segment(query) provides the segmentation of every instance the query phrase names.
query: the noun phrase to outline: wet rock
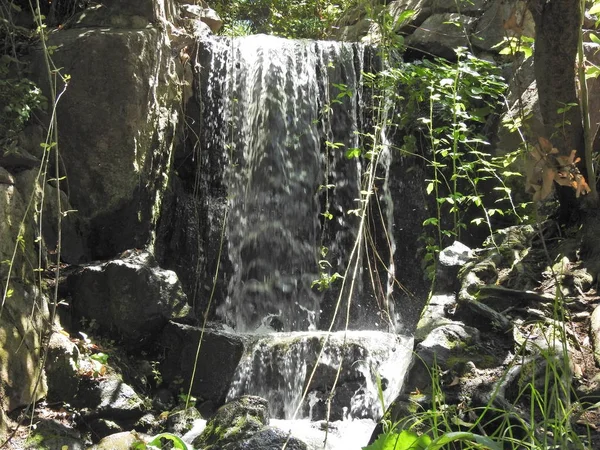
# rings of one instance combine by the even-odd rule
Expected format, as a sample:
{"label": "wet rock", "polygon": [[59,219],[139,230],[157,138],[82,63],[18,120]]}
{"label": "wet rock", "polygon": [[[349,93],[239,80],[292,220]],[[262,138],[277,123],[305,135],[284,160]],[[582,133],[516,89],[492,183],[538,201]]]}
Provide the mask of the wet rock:
{"label": "wet rock", "polygon": [[[411,362],[412,350],[412,339],[394,334],[371,331],[354,331],[345,333],[305,332],[265,335],[249,345],[229,391],[229,398],[249,393],[268,399],[271,416],[279,418],[292,418],[297,407],[303,416],[315,420],[327,418],[327,400],[331,394],[332,386],[336,386],[329,413],[329,420],[340,420],[349,416],[355,418],[375,418],[382,414],[377,385],[379,379],[385,403],[391,402],[402,388],[406,371]],[[310,385],[303,403],[299,404],[309,379]]]}
{"label": "wet rock", "polygon": [[[244,342],[242,337],[231,333],[209,329],[205,329],[192,388],[192,395],[203,400],[211,400],[217,405],[222,405],[225,399],[236,369],[244,351]],[[201,328],[169,322],[159,339],[158,344],[164,351],[165,358],[161,366],[161,371],[164,381],[173,384],[176,380],[188,387],[193,369],[201,333]]]}
{"label": "wet rock", "polygon": [[233,443],[227,446],[226,445],[226,450],[279,450],[283,448],[291,450],[308,450],[308,446],[302,441],[292,436],[278,428],[272,427],[266,427],[253,434],[251,438],[239,443]]}
{"label": "wet rock", "polygon": [[48,387],[48,401],[53,402],[60,402],[71,403],[74,399],[79,388],[80,380],[77,367],[79,356],[79,351],[74,343],[66,336],[59,332],[54,332],[51,337],[49,343],[45,367]]}
{"label": "wet rock", "polygon": [[142,432],[150,434],[155,434],[161,430],[163,425],[160,420],[151,413],[146,413],[136,421],[133,427],[136,431]]}
{"label": "wet rock", "polygon": [[188,317],[189,311],[186,297],[175,273],[160,268],[150,253],[133,250],[116,259],[105,262],[93,263],[81,266],[67,277],[64,290],[71,296],[72,312],[75,318],[84,318],[95,321],[103,331],[118,339],[122,339],[125,346],[131,348],[140,347],[159,333],[170,319]]}
{"label": "wet rock", "polygon": [[238,447],[234,445],[250,438],[256,433],[269,424],[269,418],[268,403],[265,399],[254,396],[244,396],[228,403],[218,409],[214,417],[209,420],[204,430],[193,442],[193,446],[201,448],[205,450],[218,450],[237,449]]}
{"label": "wet rock", "polygon": [[202,418],[198,410],[194,407],[188,407],[190,408],[177,410],[169,413],[167,420],[166,427],[167,431],[179,435],[183,435],[191,429],[195,421]]}
{"label": "wet rock", "polygon": [[19,147],[9,150],[0,150],[0,165],[11,171],[17,171],[38,168],[41,162],[39,159],[32,155],[26,150]]}
{"label": "wet rock", "polygon": [[168,389],[160,388],[154,395],[152,399],[152,406],[155,411],[159,412],[168,411],[172,409],[175,405],[175,399],[172,393]]}

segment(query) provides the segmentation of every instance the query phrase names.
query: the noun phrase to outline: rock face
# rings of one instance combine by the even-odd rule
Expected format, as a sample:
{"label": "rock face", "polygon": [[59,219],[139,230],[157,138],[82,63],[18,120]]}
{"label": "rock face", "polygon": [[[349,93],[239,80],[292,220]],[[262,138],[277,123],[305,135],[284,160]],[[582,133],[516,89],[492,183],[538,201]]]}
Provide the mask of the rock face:
{"label": "rock face", "polygon": [[150,253],[140,252],[134,250],[117,259],[102,263],[92,263],[79,267],[67,277],[65,290],[72,300],[72,314],[74,318],[92,320],[104,330],[117,339],[123,339],[126,347],[139,347],[156,334],[160,332],[170,319],[187,317],[190,310],[178,279],[175,273],[160,268]]}
{"label": "rock face", "polygon": [[[54,63],[70,76],[70,81],[58,105],[60,146],[69,198],[78,215],[86,224],[87,242],[93,257],[111,257],[127,248],[142,247],[149,242],[160,203],[161,194],[166,187],[179,111],[180,91],[174,54],[167,34],[154,27],[139,29],[74,28],[51,34],[48,44],[58,48],[53,56]],[[46,93],[43,57],[39,54],[33,57],[32,72],[40,75],[39,83]]]}
{"label": "rock face", "polygon": [[[202,400],[211,402],[216,406],[223,404],[236,369],[244,351],[244,340],[239,336],[225,332],[208,329],[204,332],[192,388],[192,394]],[[165,382],[173,384],[177,381],[187,388],[191,379],[201,334],[201,328],[170,322],[165,328],[159,340],[158,344],[164,353],[165,358],[161,368],[161,372]]]}

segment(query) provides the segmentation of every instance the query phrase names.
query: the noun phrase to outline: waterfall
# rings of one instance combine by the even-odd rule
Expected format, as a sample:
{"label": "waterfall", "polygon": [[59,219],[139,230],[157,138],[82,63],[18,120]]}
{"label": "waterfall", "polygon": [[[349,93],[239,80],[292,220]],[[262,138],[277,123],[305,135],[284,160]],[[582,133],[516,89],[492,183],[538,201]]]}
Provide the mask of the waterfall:
{"label": "waterfall", "polygon": [[[205,211],[221,211],[215,204],[227,206],[223,255],[227,269],[220,275],[227,286],[226,295],[220,296],[217,313],[237,333],[246,333],[247,344],[228,394],[229,399],[245,394],[261,395],[269,401],[271,416],[277,418],[344,419],[379,418],[383,411],[378,392],[378,382],[386,406],[401,391],[405,374],[411,361],[412,337],[397,335],[399,318],[392,308],[398,292],[394,261],[397,235],[393,229],[403,215],[414,220],[415,214],[397,207],[405,198],[391,196],[390,172],[398,168],[388,144],[385,127],[374,127],[374,95],[364,85],[363,75],[378,64],[373,50],[360,44],[287,39],[260,35],[237,38],[214,37],[201,42],[198,54],[201,146]],[[361,206],[370,159],[366,154],[375,135],[380,153],[360,258],[350,257],[359,232]],[[337,272],[343,275],[350,264],[357,268],[351,296],[347,283],[326,278]],[[322,332],[334,321],[334,330],[346,329],[346,318],[351,331]],[[319,279],[329,280],[319,290],[314,284]],[[361,157],[347,157],[360,149]]]}
{"label": "waterfall", "polygon": [[[241,38],[217,38],[203,43],[201,61],[208,74],[203,102],[205,132],[213,141],[211,151],[220,152],[227,163],[226,180],[229,209],[228,232],[228,254],[232,265],[227,300],[218,310],[237,331],[254,331],[262,325],[270,325],[280,331],[318,329],[322,296],[312,285],[324,268],[342,273],[348,263],[348,248],[355,239],[358,220],[347,212],[358,207],[362,169],[360,158],[349,160],[343,156],[347,150],[359,147],[365,112],[361,80],[366,50],[361,44],[283,39],[271,36],[257,35]],[[325,253],[328,261],[319,263]],[[356,298],[364,294],[359,287]]]}

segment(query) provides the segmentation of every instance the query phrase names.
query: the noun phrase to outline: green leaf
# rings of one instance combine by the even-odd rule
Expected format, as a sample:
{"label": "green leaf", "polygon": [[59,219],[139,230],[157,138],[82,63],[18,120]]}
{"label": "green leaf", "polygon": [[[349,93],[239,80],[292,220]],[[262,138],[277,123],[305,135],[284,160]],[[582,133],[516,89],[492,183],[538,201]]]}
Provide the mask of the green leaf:
{"label": "green leaf", "polygon": [[502,447],[494,441],[488,437],[468,432],[450,432],[444,434],[431,443],[427,449],[428,450],[440,450],[450,443],[457,441],[471,441],[491,450],[502,450]]}
{"label": "green leaf", "polygon": [[186,443],[178,437],[170,433],[162,433],[153,437],[151,441],[147,445],[157,446],[162,449],[162,444],[161,439],[165,439],[172,442],[173,444],[172,448],[178,450],[190,450]]}
{"label": "green leaf", "polygon": [[345,152],[345,156],[347,159],[351,159],[360,157],[362,150],[359,148],[354,147],[349,149]]}
{"label": "green leaf", "polygon": [[589,37],[592,42],[598,44],[600,44],[600,39],[596,34],[592,33],[590,33]]}
{"label": "green leaf", "polygon": [[404,430],[399,433],[381,434],[374,443],[366,447],[363,447],[363,450],[425,450],[431,442],[431,438],[427,435],[422,435],[420,436],[414,432],[408,430]]}
{"label": "green leaf", "polygon": [[94,360],[101,363],[102,364],[106,364],[108,360],[109,356],[110,355],[100,352],[90,356],[90,359]]}
{"label": "green leaf", "polygon": [[434,188],[434,182],[431,182],[427,185],[426,190],[427,194],[429,195],[433,192]]}
{"label": "green leaf", "polygon": [[596,3],[588,10],[589,14],[597,15],[600,14],[600,3]]}

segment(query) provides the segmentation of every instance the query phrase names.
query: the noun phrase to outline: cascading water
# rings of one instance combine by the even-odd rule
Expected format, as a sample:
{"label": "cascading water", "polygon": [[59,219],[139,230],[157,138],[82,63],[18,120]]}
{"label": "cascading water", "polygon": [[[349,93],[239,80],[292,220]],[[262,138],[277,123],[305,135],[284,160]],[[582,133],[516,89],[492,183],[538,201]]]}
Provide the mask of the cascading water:
{"label": "cascading water", "polygon": [[[220,307],[221,315],[238,331],[253,331],[270,319],[277,329],[286,331],[319,329],[319,312],[325,306],[325,320],[329,321],[338,296],[335,285],[322,296],[312,286],[322,270],[342,272],[349,264],[349,253],[356,238],[364,169],[359,158],[349,159],[344,156],[347,151],[360,146],[367,110],[364,106],[361,78],[367,49],[359,44],[291,40],[259,35],[236,39],[217,39],[204,43],[201,62],[209,74],[203,100],[205,136],[213,140],[211,151],[221,153],[228,162],[226,179],[229,208],[228,233],[228,253],[232,266],[227,301]],[[386,268],[379,271],[377,283],[373,283],[372,272],[379,263],[374,256],[370,268],[362,261],[353,297],[351,328],[388,329],[393,319],[387,310],[383,320],[379,312],[389,309],[388,294],[375,285],[388,286],[392,277]],[[376,250],[388,266],[392,263],[393,235],[385,236],[386,249]],[[387,202],[382,184],[381,202]],[[327,262],[318,263],[325,253]]]}
{"label": "cascading water", "polygon": [[[333,401],[333,419],[379,417],[382,411],[377,392],[377,379],[385,379],[384,396],[388,403],[398,394],[411,358],[412,338],[392,334],[397,319],[389,305],[393,287],[394,234],[369,228],[369,244],[381,247],[353,262],[358,268],[352,299],[340,294],[339,281],[321,294],[312,284],[325,271],[342,273],[351,262],[350,254],[357,237],[360,218],[355,212],[360,207],[367,159],[344,157],[347,151],[362,146],[361,136],[369,126],[368,92],[363,91],[362,75],[370,50],[359,44],[292,40],[260,35],[234,39],[218,38],[202,42],[198,60],[202,67],[202,130],[207,158],[227,162],[223,184],[228,205],[226,251],[230,266],[227,297],[217,311],[236,332],[255,333],[236,374],[229,398],[250,393],[268,398],[273,418],[307,417],[313,419],[327,418],[326,405],[339,366],[341,375]],[[391,229],[393,207],[388,193],[387,175],[390,159],[385,148],[376,189],[376,210],[385,217],[369,221],[368,226]],[[337,329],[343,328],[345,311],[350,311],[349,327],[356,330],[381,330],[326,333],[315,330],[327,328],[340,297]]]}

